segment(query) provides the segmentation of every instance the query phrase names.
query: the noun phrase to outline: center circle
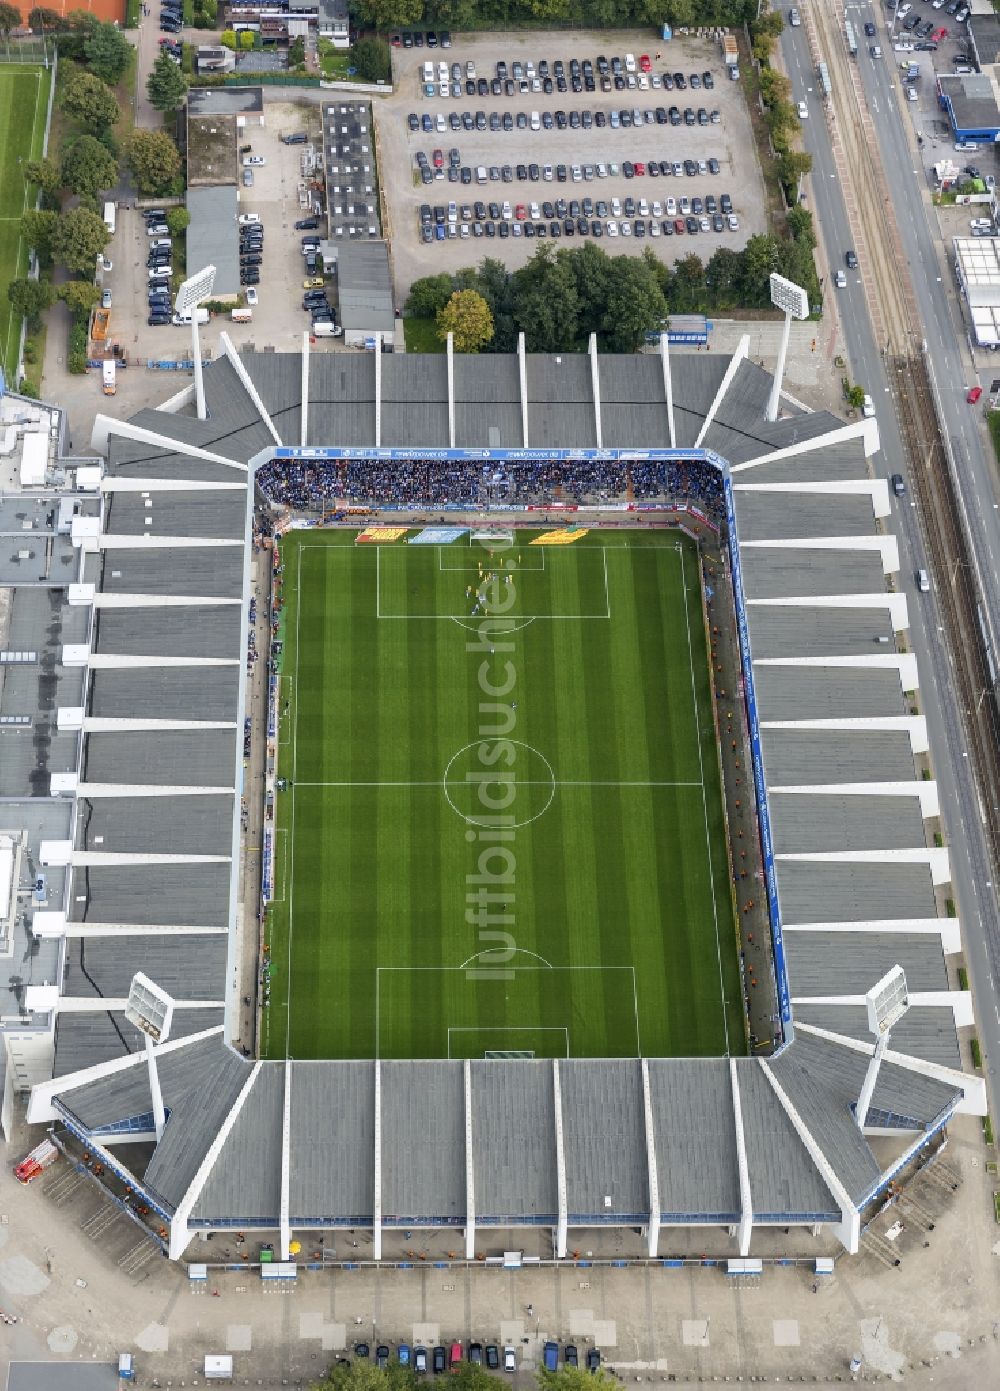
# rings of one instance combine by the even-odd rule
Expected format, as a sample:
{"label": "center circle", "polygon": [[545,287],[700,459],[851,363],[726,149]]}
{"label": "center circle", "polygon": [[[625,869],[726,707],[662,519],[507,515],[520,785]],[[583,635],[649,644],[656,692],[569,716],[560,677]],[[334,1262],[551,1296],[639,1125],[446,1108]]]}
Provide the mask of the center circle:
{"label": "center circle", "polygon": [[527,826],[546,812],[554,799],[556,783],[553,770],[547,759],[530,744],[504,737],[488,736],[472,742],[458,750],[449,761],[442,779],[444,794],[452,810],[466,823],[486,828],[501,827],[512,830]]}

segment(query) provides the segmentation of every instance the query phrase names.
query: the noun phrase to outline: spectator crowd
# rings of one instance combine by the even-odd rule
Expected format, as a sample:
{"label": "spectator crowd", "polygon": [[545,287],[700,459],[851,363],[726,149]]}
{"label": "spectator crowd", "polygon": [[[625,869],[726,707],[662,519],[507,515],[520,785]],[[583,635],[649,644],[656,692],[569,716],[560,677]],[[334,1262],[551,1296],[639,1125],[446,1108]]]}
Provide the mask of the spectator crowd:
{"label": "spectator crowd", "polygon": [[423,508],[450,507],[532,506],[660,501],[696,503],[711,515],[720,515],[723,505],[722,477],[716,468],[702,460],[654,461],[639,459],[444,460],[417,458],[303,461],[271,461],[257,473],[257,484],[267,502],[297,511],[313,512],[344,505]]}

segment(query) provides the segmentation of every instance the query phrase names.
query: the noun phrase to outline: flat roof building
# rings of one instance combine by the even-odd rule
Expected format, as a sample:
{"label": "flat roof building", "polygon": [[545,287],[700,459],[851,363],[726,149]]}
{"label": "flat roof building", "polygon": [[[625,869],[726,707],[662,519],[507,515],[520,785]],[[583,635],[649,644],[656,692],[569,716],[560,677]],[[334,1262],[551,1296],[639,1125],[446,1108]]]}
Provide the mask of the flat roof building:
{"label": "flat roof building", "polygon": [[387,242],[383,241],[347,242],[337,248],[337,273],[341,324],[346,345],[364,346],[364,340],[376,334],[392,337],[396,324]]}
{"label": "flat roof building", "polygon": [[238,217],[238,193],[234,185],[188,187],[186,202],[191,219],[186,232],[187,273],[191,275],[208,265],[215,265],[217,271],[213,297],[221,299],[235,298],[240,292]]}

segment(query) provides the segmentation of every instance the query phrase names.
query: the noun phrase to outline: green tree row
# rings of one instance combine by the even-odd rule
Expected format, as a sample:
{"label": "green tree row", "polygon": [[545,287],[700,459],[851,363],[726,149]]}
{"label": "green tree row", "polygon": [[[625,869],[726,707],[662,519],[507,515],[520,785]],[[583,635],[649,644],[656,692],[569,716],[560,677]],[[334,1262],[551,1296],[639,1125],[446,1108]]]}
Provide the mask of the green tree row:
{"label": "green tree row", "polygon": [[428,27],[465,31],[479,29],[505,30],[522,25],[540,26],[572,23],[576,27],[617,28],[661,26],[665,21],[675,26],[738,26],[748,22],[757,12],[757,0],[571,0],[491,0],[351,0],[350,8],[356,27],[371,27],[383,32],[398,28]]}
{"label": "green tree row", "polygon": [[[411,1367],[403,1367],[393,1361],[384,1371],[367,1358],[356,1358],[352,1361],[343,1358],[333,1365],[325,1378],[313,1384],[311,1391],[415,1391],[422,1379],[416,1376]],[[539,1391],[611,1391],[617,1383],[601,1368],[594,1374],[578,1368],[564,1368],[556,1372],[538,1371],[534,1377]],[[481,1366],[463,1362],[453,1368],[448,1378],[449,1391],[499,1391],[498,1378]]]}

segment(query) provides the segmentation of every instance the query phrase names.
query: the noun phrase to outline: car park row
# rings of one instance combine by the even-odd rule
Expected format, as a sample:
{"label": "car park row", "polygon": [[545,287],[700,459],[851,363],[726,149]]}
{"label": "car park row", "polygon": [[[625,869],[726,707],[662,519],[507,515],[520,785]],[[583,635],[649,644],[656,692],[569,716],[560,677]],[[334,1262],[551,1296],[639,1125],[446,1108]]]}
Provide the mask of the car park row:
{"label": "car park row", "polygon": [[[439,1345],[430,1350],[422,1346],[411,1347],[404,1342],[396,1346],[396,1359],[400,1367],[410,1368],[419,1375],[427,1373],[442,1374],[447,1370],[458,1372],[464,1362],[476,1366],[484,1366],[491,1371],[503,1370],[509,1374],[517,1371],[517,1349],[513,1346],[471,1341],[466,1348],[459,1340],[447,1346]],[[559,1345],[553,1341],[546,1341],[543,1350],[543,1363],[546,1371],[557,1371],[560,1360]],[[388,1344],[377,1344],[373,1360],[376,1366],[386,1371],[393,1359]],[[579,1353],[576,1344],[566,1344],[562,1350],[562,1361],[565,1368],[579,1368]],[[600,1369],[602,1360],[600,1350],[593,1346],[586,1351],[585,1364],[592,1374]],[[371,1359],[371,1348],[365,1341],[354,1344],[355,1359]],[[341,1358],[340,1365],[349,1365],[347,1359]]]}
{"label": "car park row", "polygon": [[422,150],[416,153],[415,162],[423,184],[445,179],[452,183],[484,185],[488,182],[538,182],[579,183],[621,176],[628,180],[638,177],[659,178],[721,174],[721,165],[716,158],[675,160],[657,159],[590,164],[536,163],[496,166],[479,166],[462,165],[460,151],[454,147],[448,151],[447,164],[442,149],[434,149],[430,158]]}
{"label": "car park row", "polygon": [[682,111],[677,105],[643,109],[637,107],[595,111],[585,110],[532,112],[504,113],[493,112],[488,116],[483,110],[430,114],[426,113],[421,117],[412,111],[406,118],[410,132],[421,130],[425,133],[466,130],[472,130],[510,133],[514,130],[575,130],[639,128],[645,125],[702,126],[722,123],[719,109],[685,107]]}
{"label": "car park row", "polygon": [[572,237],[576,235],[600,237],[655,237],[740,230],[729,195],[723,194],[718,201],[713,195],[652,200],[614,197],[609,200],[563,200],[512,204],[482,203],[460,206],[453,201],[446,206],[423,204],[419,214],[420,236],[424,242],[473,237]]}
{"label": "car park row", "polygon": [[624,59],[599,55],[595,61],[572,59],[568,65],[556,59],[551,66],[544,58],[537,63],[514,61],[510,66],[503,60],[498,61],[492,79],[476,74],[475,64],[470,60],[464,64],[440,61],[436,68],[432,61],[425,62],[417,77],[424,97],[505,96],[564,93],[665,90],[712,90],[715,84],[711,69],[700,72],[654,72],[648,55],[642,54],[637,62],[633,55],[627,53]]}

